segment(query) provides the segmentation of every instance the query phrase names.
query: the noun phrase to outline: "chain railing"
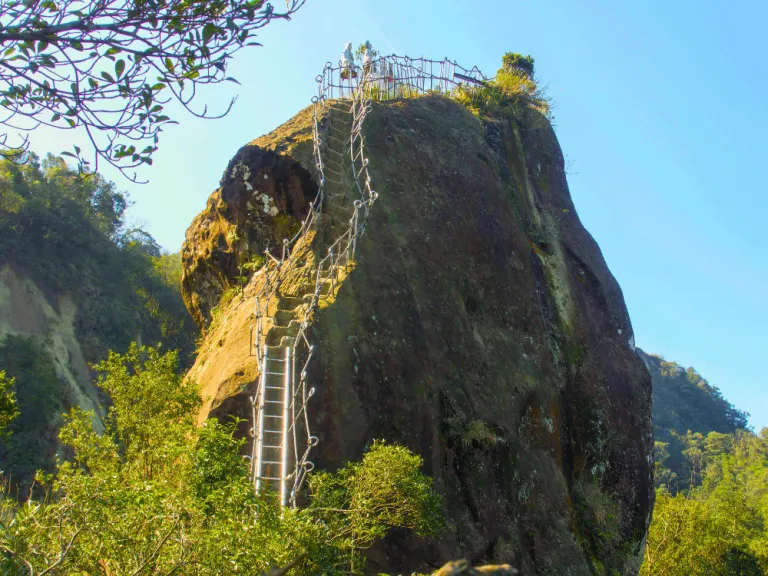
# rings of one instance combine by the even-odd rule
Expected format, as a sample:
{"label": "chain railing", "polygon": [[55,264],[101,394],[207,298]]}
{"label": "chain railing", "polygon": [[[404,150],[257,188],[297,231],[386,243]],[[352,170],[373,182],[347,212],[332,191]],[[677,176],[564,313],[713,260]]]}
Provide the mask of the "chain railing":
{"label": "chain railing", "polygon": [[[294,386],[290,406],[290,428],[282,442],[292,439],[294,470],[290,478],[293,482],[288,503],[294,508],[297,504],[297,498],[307,474],[315,467],[308,457],[319,439],[311,434],[307,405],[316,388],[307,385],[307,370],[316,350],[308,337],[308,330],[314,313],[318,310],[324,289],[333,296],[342,270],[348,271],[355,257],[358,239],[364,234],[371,209],[378,196],[372,187],[362,128],[374,101],[433,93],[450,95],[461,86],[472,88],[487,81],[478,68],[466,69],[447,59],[438,61],[421,58],[414,59],[393,55],[376,59],[361,67],[335,67],[329,62],[317,78],[318,94],[312,98],[313,110],[313,155],[318,183],[318,192],[298,232],[292,238],[284,239],[279,257],[265,249],[266,260],[260,272],[265,277],[257,290],[254,312],[255,322],[251,332],[251,351],[255,346],[259,371],[267,369],[258,352],[265,336],[264,326],[272,299],[279,295],[282,283],[295,271],[299,252],[311,239],[309,232],[316,229],[324,202],[328,197],[328,182],[345,187],[344,176],[326,165],[323,153],[325,147],[321,133],[321,117],[329,112],[330,100],[341,99],[348,104],[351,124],[349,136],[342,140],[328,133],[328,137],[349,149],[349,172],[346,183],[358,197],[353,203],[349,226],[327,249],[328,253],[316,263],[314,290],[301,318],[300,327],[292,345],[291,357],[300,361],[302,367],[298,373],[299,383]],[[251,399],[253,410],[253,446],[252,461],[255,467],[257,446],[256,402],[263,384],[260,379],[255,395]]]}

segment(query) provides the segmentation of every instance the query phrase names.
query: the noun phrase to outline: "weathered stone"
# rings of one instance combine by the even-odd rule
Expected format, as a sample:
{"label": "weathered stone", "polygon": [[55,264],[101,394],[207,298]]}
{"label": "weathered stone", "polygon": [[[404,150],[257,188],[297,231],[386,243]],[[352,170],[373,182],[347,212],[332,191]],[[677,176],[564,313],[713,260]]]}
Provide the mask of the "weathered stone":
{"label": "weathered stone", "polygon": [[517,570],[508,564],[500,565],[489,565],[473,567],[464,559],[459,561],[452,561],[445,564],[442,568],[435,572],[432,576],[459,576],[463,575],[472,576],[478,576],[482,575],[491,576],[514,576],[520,573]]}
{"label": "weathered stone", "polygon": [[237,285],[237,278],[248,271],[241,266],[256,257],[263,256],[266,248],[279,257],[284,239],[293,236],[299,229],[317,193],[317,186],[310,174],[295,158],[311,152],[311,140],[299,131],[295,141],[287,150],[284,141],[277,140],[278,134],[268,135],[241,148],[227,166],[218,189],[210,196],[205,210],[198,215],[189,228],[182,249],[183,274],[182,279],[182,292],[188,309],[199,326],[204,328],[211,319],[211,310],[228,287]]}
{"label": "weathered stone", "polygon": [[[465,557],[475,563],[507,563],[524,574],[636,574],[652,503],[650,376],[634,352],[632,328],[620,288],[607,267],[596,243],[581,225],[567,187],[562,154],[550,124],[536,112],[481,121],[453,101],[435,96],[416,99],[374,104],[363,128],[371,176],[379,197],[359,246],[355,268],[341,285],[332,304],[319,311],[309,332],[316,348],[308,379],[317,390],[310,406],[310,421],[320,441],[312,456],[319,468],[333,469],[359,457],[375,438],[398,442],[419,453],[444,500],[449,529],[434,543],[398,531],[369,553],[369,568],[390,573],[426,572],[452,558]],[[226,367],[229,356],[241,354],[248,341],[247,318],[254,301],[246,295],[227,311],[233,321],[222,344],[218,331],[202,344],[205,352],[195,369],[204,389],[217,398],[206,407],[221,416],[228,397],[252,383],[255,370]],[[211,278],[229,278],[232,272],[212,248],[196,252],[198,244],[213,245],[199,222],[216,220],[220,201],[216,192],[187,235],[188,251],[196,254],[187,277]],[[311,155],[291,145],[307,133],[310,120],[304,113],[270,142],[273,149],[310,169]],[[215,291],[199,296],[196,282],[186,282],[187,298],[203,311],[216,304]],[[269,231],[245,229],[250,239],[268,236]],[[207,362],[221,367],[206,373]]]}

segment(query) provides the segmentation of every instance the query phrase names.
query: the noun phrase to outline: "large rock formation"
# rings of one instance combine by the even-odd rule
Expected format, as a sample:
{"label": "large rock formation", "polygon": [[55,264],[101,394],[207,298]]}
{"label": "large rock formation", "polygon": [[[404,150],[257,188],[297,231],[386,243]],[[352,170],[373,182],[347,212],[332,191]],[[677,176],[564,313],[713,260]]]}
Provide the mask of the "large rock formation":
{"label": "large rock formation", "polygon": [[[455,557],[513,565],[523,574],[636,574],[652,503],[651,379],[642,361],[635,355],[632,329],[621,292],[593,239],[580,223],[568,191],[562,154],[551,126],[544,117],[531,111],[481,120],[448,98],[430,96],[374,105],[363,127],[370,172],[379,197],[359,246],[355,266],[314,319],[310,332],[317,349],[308,377],[317,390],[310,407],[310,420],[320,441],[312,456],[318,466],[332,469],[360,456],[374,438],[396,441],[421,454],[443,498],[449,527],[437,542],[423,542],[398,532],[370,554],[370,566],[391,572],[428,571]],[[236,285],[241,264],[297,227],[316,191],[312,171],[311,115],[305,110],[288,124],[241,149],[205,209],[189,229],[184,249],[186,301],[203,327],[214,317],[192,372],[208,400],[203,414],[248,416],[247,390],[258,374],[248,343],[256,275],[241,294],[212,310],[227,287]],[[335,220],[331,206],[318,234]]]}

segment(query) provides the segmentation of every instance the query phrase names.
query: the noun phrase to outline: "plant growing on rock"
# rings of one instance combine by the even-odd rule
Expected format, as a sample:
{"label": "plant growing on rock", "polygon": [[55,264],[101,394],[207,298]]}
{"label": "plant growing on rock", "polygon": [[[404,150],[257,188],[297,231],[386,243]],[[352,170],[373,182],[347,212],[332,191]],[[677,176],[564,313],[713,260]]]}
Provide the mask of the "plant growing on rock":
{"label": "plant growing on rock", "polygon": [[476,114],[491,115],[495,114],[502,110],[517,110],[533,109],[549,116],[549,99],[534,77],[534,59],[530,56],[525,56],[515,53],[506,53],[502,59],[503,66],[497,71],[497,77],[481,86],[460,87],[455,94],[456,99]]}

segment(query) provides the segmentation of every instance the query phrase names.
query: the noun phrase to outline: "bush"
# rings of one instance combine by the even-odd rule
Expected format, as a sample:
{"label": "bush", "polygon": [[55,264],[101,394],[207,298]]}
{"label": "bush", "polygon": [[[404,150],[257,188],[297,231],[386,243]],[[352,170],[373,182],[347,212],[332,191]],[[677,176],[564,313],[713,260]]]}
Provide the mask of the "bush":
{"label": "bush", "polygon": [[0,438],[7,437],[10,433],[7,429],[8,425],[18,416],[18,411],[14,389],[15,378],[8,378],[3,370],[0,370]]}
{"label": "bush", "polygon": [[59,437],[72,453],[71,461],[59,463],[54,481],[46,483],[47,498],[22,504],[0,498],[0,573],[23,576],[48,570],[63,574],[119,575],[149,573],[183,576],[210,576],[228,574],[258,575],[275,565],[293,564],[293,573],[339,575],[362,570],[361,551],[395,527],[408,528],[423,535],[436,533],[441,524],[439,497],[431,490],[431,481],[418,471],[423,461],[405,448],[376,442],[360,463],[351,463],[335,474],[318,472],[311,477],[306,509],[281,509],[274,494],[254,495],[246,462],[239,453],[243,442],[235,437],[235,425],[210,421],[198,429],[194,422],[200,400],[196,386],[177,375],[177,354],[133,345],[125,355],[113,354],[97,367],[102,373],[98,385],[112,397],[104,435],[94,432],[89,414],[75,408],[67,416]]}
{"label": "bush", "polygon": [[467,87],[462,85],[455,93],[454,98],[476,114],[492,116],[503,110],[518,110],[533,109],[549,116],[549,100],[534,78],[533,58],[529,56],[523,57],[518,54],[507,53],[503,58],[503,67],[498,70],[496,78],[480,86]]}
{"label": "bush", "polygon": [[534,59],[531,55],[524,56],[518,53],[507,52],[502,58],[503,69],[512,72],[520,73],[526,76],[530,79],[533,79],[534,75]]}

